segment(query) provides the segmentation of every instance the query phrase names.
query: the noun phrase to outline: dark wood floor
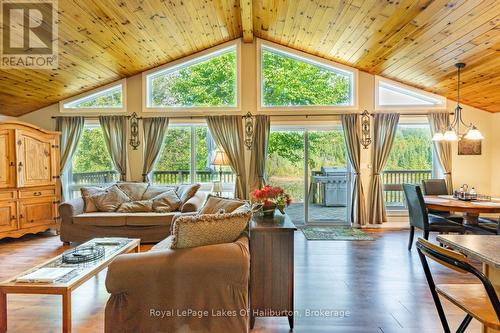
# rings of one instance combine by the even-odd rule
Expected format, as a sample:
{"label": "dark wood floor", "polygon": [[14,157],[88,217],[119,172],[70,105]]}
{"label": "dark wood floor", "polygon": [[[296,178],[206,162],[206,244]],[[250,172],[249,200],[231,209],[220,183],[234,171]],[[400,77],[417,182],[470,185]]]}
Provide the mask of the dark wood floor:
{"label": "dark wood floor", "polygon": [[[357,333],[371,332],[384,333],[437,333],[442,331],[415,249],[410,254],[406,249],[407,231],[372,231],[376,241],[347,242],[343,241],[306,241],[301,232],[296,232],[295,301],[298,312],[295,332],[328,332]],[[57,296],[38,296],[8,295],[8,332],[25,333],[38,332],[61,332],[61,299]],[[57,236],[45,235],[26,236],[21,239],[0,241],[0,279],[3,280],[65,250]],[[102,271],[97,277],[90,280],[73,293],[73,332],[98,333],[103,332],[104,307],[108,297],[104,284],[106,271]],[[253,333],[288,332],[287,318],[262,319],[258,318]],[[433,265],[439,283],[470,282],[474,280]],[[457,327],[463,316],[462,312],[444,301],[446,311],[453,327]],[[345,312],[345,317],[328,317],[316,312],[308,316],[306,310],[320,310]],[[474,320],[467,332],[480,332],[480,325]]]}

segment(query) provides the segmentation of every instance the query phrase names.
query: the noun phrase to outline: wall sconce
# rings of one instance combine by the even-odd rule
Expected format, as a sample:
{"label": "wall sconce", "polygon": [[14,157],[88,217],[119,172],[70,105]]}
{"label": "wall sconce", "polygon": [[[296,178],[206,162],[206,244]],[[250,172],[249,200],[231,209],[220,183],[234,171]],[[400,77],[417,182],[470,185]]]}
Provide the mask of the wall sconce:
{"label": "wall sconce", "polygon": [[243,117],[245,121],[245,144],[248,150],[252,149],[253,140],[254,128],[254,119],[251,113],[249,112],[244,116]]}
{"label": "wall sconce", "polygon": [[130,139],[129,143],[133,148],[133,150],[137,150],[138,146],[140,145],[139,136],[139,127],[138,123],[139,119],[136,113],[134,112],[130,117]]}
{"label": "wall sconce", "polygon": [[364,109],[364,111],[361,115],[361,125],[362,133],[361,144],[365,150],[370,145],[372,141],[370,134],[370,115],[368,111]]}

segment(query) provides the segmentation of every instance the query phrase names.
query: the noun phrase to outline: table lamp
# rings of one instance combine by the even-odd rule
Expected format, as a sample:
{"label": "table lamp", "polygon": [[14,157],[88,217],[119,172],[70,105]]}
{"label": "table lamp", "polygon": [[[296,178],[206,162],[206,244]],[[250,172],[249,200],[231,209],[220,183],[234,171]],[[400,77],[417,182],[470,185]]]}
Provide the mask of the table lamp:
{"label": "table lamp", "polygon": [[213,191],[217,193],[219,195],[221,195],[222,191],[222,167],[225,166],[229,166],[230,164],[227,154],[222,150],[221,149],[217,149],[212,160],[212,165],[217,166],[219,166],[219,180],[218,182],[214,182]]}

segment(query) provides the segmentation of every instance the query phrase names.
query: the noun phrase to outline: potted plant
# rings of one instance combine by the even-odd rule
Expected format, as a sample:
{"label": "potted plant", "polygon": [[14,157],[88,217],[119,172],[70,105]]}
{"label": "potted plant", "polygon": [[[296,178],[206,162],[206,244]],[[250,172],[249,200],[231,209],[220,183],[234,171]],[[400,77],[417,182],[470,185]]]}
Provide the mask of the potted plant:
{"label": "potted plant", "polygon": [[289,206],[291,202],[291,198],[289,194],[285,193],[283,188],[266,185],[261,189],[257,189],[251,192],[251,196],[253,201],[262,204],[262,209],[264,216],[273,217],[277,207],[283,215],[285,207]]}

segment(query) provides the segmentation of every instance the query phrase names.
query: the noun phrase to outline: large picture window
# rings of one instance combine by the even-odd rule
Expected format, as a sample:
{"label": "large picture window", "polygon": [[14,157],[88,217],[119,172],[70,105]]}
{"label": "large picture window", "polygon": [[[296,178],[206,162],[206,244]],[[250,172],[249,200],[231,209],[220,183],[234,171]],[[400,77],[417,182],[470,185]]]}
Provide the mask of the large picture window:
{"label": "large picture window", "polygon": [[76,197],[80,196],[80,188],[83,186],[100,186],[114,182],[119,179],[119,175],[114,168],[111,158],[106,146],[102,130],[98,123],[90,122],[86,123],[81,137],[78,143],[76,151],[73,157],[70,171],[67,174],[71,197]]}
{"label": "large picture window", "polygon": [[403,124],[398,125],[396,135],[383,175],[384,191],[386,207],[390,209],[405,209],[405,201],[404,194],[402,190],[402,184],[407,183],[421,185],[422,180],[432,178],[434,168],[433,147],[431,132],[428,124]]}
{"label": "large picture window", "polygon": [[260,52],[260,103],[262,108],[285,107],[345,107],[354,105],[354,71],[352,71],[300,56],[294,53],[275,48],[265,45],[261,45]]}
{"label": "large picture window", "polygon": [[178,108],[237,107],[237,49],[236,44],[177,65],[158,70],[146,75],[146,107],[154,109],[169,108]]}
{"label": "large picture window", "polygon": [[[217,147],[206,125],[173,125],[169,127],[164,139],[164,147],[160,153],[160,157],[155,166],[153,173],[153,183],[176,185],[186,183],[201,183],[204,190],[210,190],[213,182],[219,180],[219,168],[212,165],[213,157]],[[235,176],[229,166],[224,166],[222,169],[224,192],[232,192],[234,187]]]}

